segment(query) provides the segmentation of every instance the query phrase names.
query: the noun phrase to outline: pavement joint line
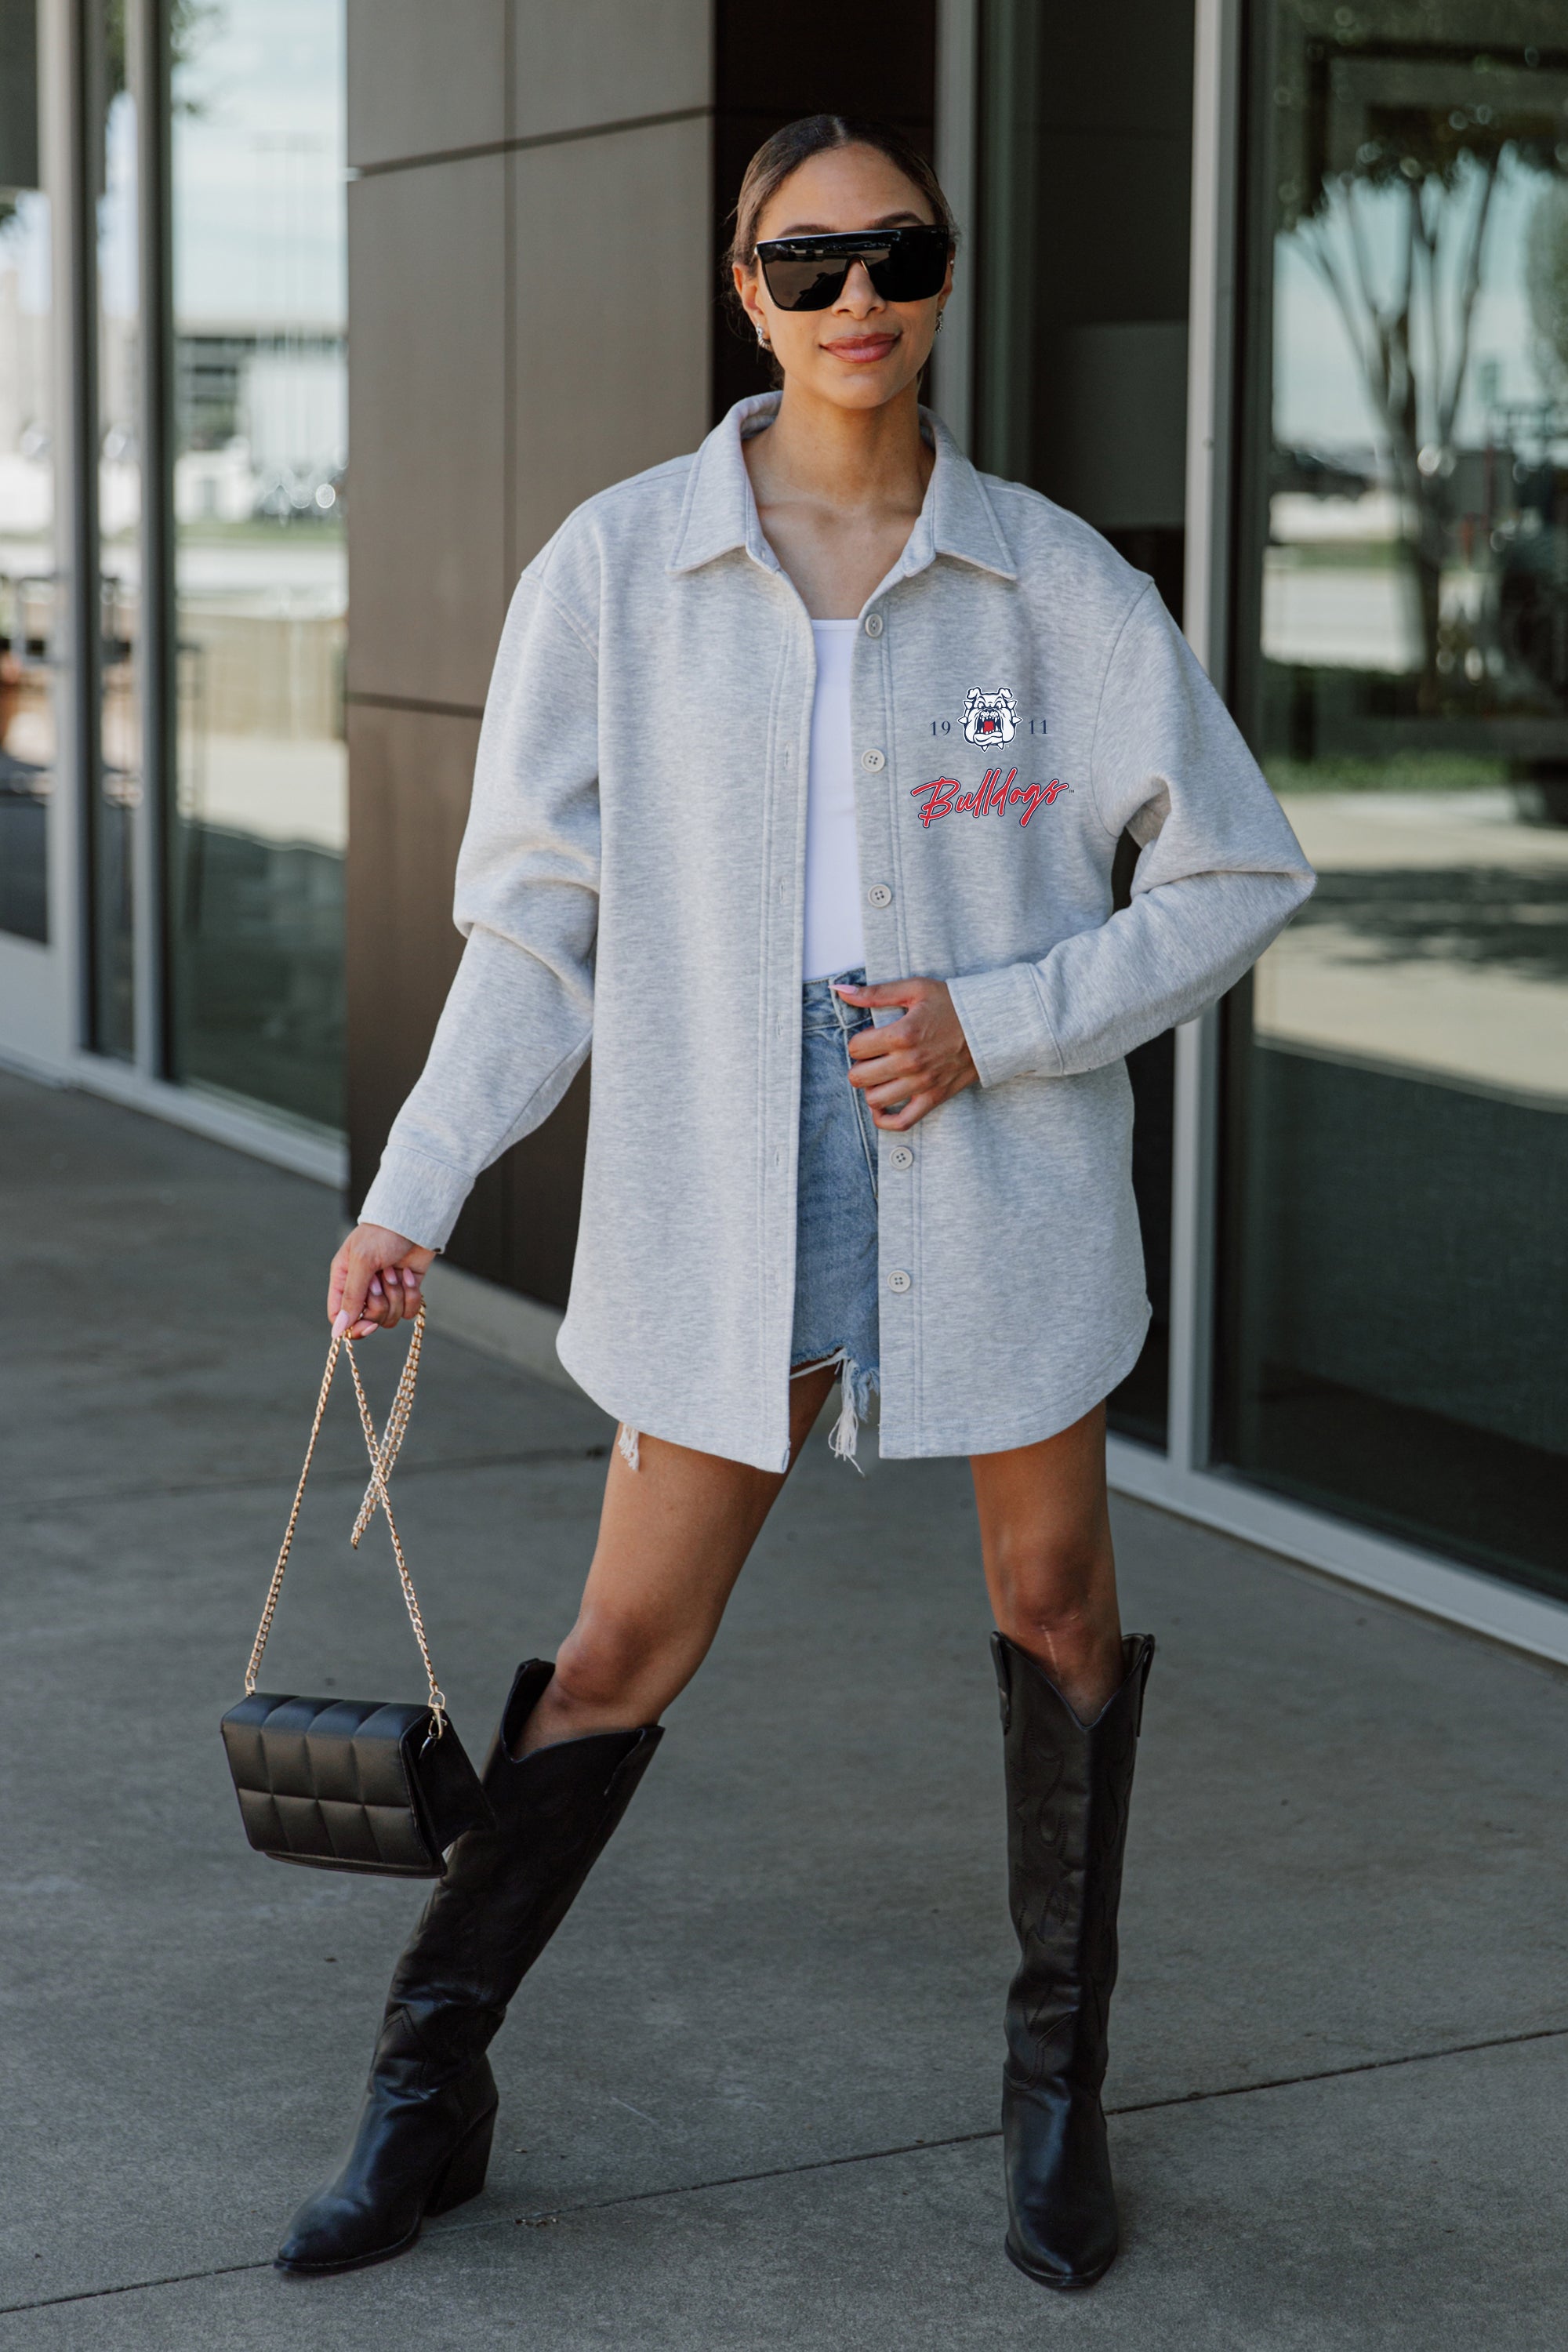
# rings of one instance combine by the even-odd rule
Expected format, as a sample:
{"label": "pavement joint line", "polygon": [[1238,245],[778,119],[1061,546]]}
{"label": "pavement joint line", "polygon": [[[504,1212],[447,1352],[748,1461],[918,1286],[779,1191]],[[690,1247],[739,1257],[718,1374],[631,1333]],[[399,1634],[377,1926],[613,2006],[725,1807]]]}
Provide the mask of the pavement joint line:
{"label": "pavement joint line", "polygon": [[[83,1495],[79,1492],[31,1498],[24,1495],[19,1499],[19,1511],[28,1516],[65,1508],[85,1508],[92,1506],[229,1493],[287,1483],[280,1475],[259,1474],[250,1476],[114,1489]],[[584,1446],[509,1452],[399,1464],[398,1482],[411,1476],[512,1466],[538,1466],[604,1459],[610,1451],[608,1441]],[[312,1473],[319,1484],[364,1484],[367,1470],[318,1468]]]}
{"label": "pavement joint line", "polygon": [[1568,2025],[1487,2038],[1468,2044],[1446,2045],[1438,2049],[1358,2062],[1347,2065],[1249,2083],[1196,2090],[1172,2097],[1107,2108],[1108,2116],[1134,2116],[1184,2105],[1239,2097],[1259,2093],[1445,2060],[1452,2057],[1568,2037]]}
{"label": "pavement joint line", "polygon": [[[449,2225],[438,2233],[441,2238],[507,2227],[535,2226],[665,2199],[702,2194],[725,2187],[750,2185],[966,2146],[1001,2137],[1000,2128],[990,2128],[705,2180],[674,2184],[584,2203]],[[1343,2078],[1556,2039],[1568,2039],[1568,2025],[1493,2037],[1479,2041],[1258,2082],[1195,2091],[1105,2110],[1109,2118],[1135,2116]],[[273,2269],[276,2263],[268,2258],[46,2296],[0,2307],[0,2316],[19,2315],[26,2312]]]}
{"label": "pavement joint line", "polygon": [[[536,2224],[674,2196],[699,2194],[723,2187],[743,2185],[969,2145],[1002,2137],[998,2127],[816,2159],[802,2164],[629,2193],[619,2197],[510,2217],[510,2226]],[[1144,2114],[1354,2075],[1550,2039],[1568,2037],[1568,2025],[1498,2037],[1468,2044],[1352,2063],[1345,2066],[1247,2084],[1227,2085],[1106,2109],[1108,2118]],[[455,2226],[450,2234],[468,2233],[508,2225],[498,2216]]]}

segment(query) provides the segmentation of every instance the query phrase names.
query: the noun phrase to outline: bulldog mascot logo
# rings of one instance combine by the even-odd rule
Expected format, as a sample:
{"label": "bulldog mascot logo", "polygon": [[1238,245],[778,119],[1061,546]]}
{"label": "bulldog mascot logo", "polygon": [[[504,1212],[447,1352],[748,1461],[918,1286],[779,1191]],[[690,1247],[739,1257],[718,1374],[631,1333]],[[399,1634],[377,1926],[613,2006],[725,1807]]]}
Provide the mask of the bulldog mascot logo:
{"label": "bulldog mascot logo", "polygon": [[963,718],[963,734],[970,744],[1008,743],[1015,734],[1016,726],[1016,708],[1010,691],[1004,688],[988,690],[973,688],[968,694]]}

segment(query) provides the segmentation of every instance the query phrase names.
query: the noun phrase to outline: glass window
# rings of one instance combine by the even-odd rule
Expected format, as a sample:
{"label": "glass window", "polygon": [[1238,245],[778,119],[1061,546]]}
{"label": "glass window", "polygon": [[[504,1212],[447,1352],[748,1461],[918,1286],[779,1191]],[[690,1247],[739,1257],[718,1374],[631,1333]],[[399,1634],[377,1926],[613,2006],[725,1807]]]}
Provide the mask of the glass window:
{"label": "glass window", "polygon": [[1237,669],[1245,723],[1321,877],[1317,895],[1234,1001],[1226,1064],[1228,1154],[1219,1450],[1258,1481],[1549,1589],[1568,1590],[1562,1544],[1568,1423],[1568,47],[1561,9],[1513,0],[1380,0],[1351,9],[1310,0],[1261,0],[1251,16],[1253,149],[1249,455]]}
{"label": "glass window", "polygon": [[[983,0],[981,20],[980,223],[962,265],[977,271],[976,460],[991,470],[1026,481],[1094,524],[1132,564],[1148,572],[1179,621],[1184,554],[1185,322],[1188,310],[1193,16],[1190,0],[1125,0],[1117,9],[1043,9],[1039,0]],[[1167,1034],[1128,1057],[1136,1108],[1133,1172],[1154,1322],[1138,1367],[1110,1401],[1113,1427],[1163,1446],[1167,1417],[1173,1039]],[[1124,906],[1137,852],[1124,835],[1114,874],[1115,902]]]}
{"label": "glass window", "polygon": [[342,683],[347,592],[342,514],[346,457],[342,6],[320,0],[219,0],[189,15],[174,59],[172,148],[176,402],[174,484],[178,665],[178,765],[172,920],[175,1073],[192,1086],[244,1098],[329,1130],[342,1128],[343,878],[347,818]]}
{"label": "glass window", "polygon": [[48,940],[47,821],[57,765],[52,663],[55,636],[53,433],[49,211],[40,187],[36,0],[0,0],[0,931],[45,944]]}

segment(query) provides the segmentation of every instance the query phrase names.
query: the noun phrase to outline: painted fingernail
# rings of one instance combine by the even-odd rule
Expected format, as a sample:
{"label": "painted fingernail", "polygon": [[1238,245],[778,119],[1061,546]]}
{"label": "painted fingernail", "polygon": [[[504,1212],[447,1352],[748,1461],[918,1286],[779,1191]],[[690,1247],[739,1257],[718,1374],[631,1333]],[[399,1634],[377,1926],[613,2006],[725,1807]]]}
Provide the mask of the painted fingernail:
{"label": "painted fingernail", "polygon": [[349,1318],[346,1311],[340,1311],[334,1319],[331,1328],[333,1337],[342,1337],[349,1328]]}

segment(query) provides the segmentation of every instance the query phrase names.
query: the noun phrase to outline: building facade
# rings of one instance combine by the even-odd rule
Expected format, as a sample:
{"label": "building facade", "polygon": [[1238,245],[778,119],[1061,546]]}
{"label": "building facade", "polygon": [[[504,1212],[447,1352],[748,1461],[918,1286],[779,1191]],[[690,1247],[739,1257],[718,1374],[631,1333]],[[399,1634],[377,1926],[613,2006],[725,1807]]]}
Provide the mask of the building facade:
{"label": "building facade", "polygon": [[[849,0],[777,12],[722,0],[0,0],[0,1050],[360,1192],[423,1053],[459,950],[447,905],[491,655],[515,576],[571,508],[607,482],[690,447],[759,373],[720,308],[718,258],[745,158],[776,124],[822,107],[894,119],[936,158],[965,236],[930,397],[978,462],[1060,499],[1150,573],[1223,689],[1323,878],[1310,907],[1222,1008],[1135,1055],[1137,1188],[1156,1318],[1142,1361],[1111,1402],[1118,1485],[1426,1607],[1567,1658],[1568,1213],[1568,19],[1559,0],[1134,0],[1116,12],[1026,0]],[[590,1074],[551,1120],[480,1181],[450,1256],[539,1323],[566,1295]]]}

